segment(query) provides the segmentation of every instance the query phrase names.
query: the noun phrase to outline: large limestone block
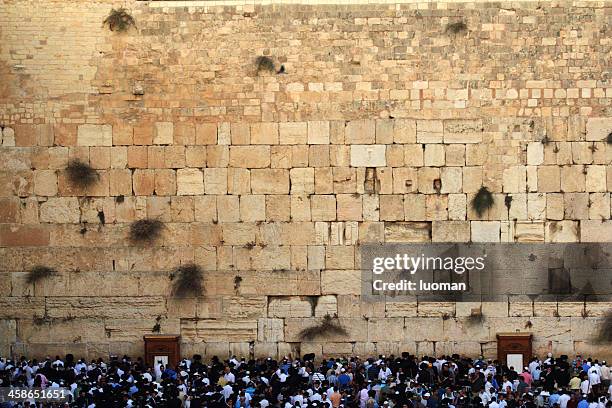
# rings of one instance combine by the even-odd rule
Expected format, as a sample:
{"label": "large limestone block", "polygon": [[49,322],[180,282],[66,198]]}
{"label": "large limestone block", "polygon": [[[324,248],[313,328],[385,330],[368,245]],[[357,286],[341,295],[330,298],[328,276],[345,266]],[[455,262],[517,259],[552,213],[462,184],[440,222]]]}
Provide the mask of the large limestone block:
{"label": "large limestone block", "polygon": [[2,131],[1,144],[6,147],[14,147],[16,143],[15,142],[15,134],[14,129],[9,127],[5,127]]}
{"label": "large limestone block", "polygon": [[500,221],[471,221],[471,240],[474,242],[500,242]]}
{"label": "large limestone block", "polygon": [[206,319],[202,320],[181,320],[181,337],[187,341],[195,341],[214,342],[222,339],[232,342],[247,341],[253,341],[257,340],[258,324],[257,320],[244,320],[234,321],[215,319]]}
{"label": "large limestone block", "polygon": [[[58,189],[58,180],[56,172],[53,170],[39,170],[34,173],[34,194],[41,196],[53,196],[57,195]],[[130,184],[131,187],[131,181]]]}
{"label": "large limestone block", "polygon": [[174,334],[180,332],[180,320],[177,318],[168,319],[160,315],[156,317],[152,317],[147,319],[111,318],[104,320],[104,329],[113,341],[124,341],[138,344],[142,342],[143,335],[148,334],[154,334],[153,327],[159,323],[160,334]]}
{"label": "large limestone block", "polygon": [[335,245],[326,247],[326,257],[325,261],[328,268],[335,269],[350,269],[354,268],[355,262],[355,251],[354,247],[350,246],[342,246]]}
{"label": "large limestone block", "polygon": [[20,320],[19,328],[20,340],[27,344],[32,343],[36,343],[51,344],[55,343],[66,344],[93,341],[99,341],[103,339],[107,339],[104,325],[101,320],[80,319],[66,319],[39,318],[32,320]]}
{"label": "large limestone block", "polygon": [[275,359],[279,358],[278,347],[278,342],[265,342],[259,341],[255,343],[253,352],[255,358],[264,358],[271,357]]}
{"label": "large limestone block", "polygon": [[84,124],[78,126],[77,141],[78,146],[112,146],[112,125],[104,125]]}
{"label": "large limestone block", "polygon": [[580,242],[612,242],[612,220],[583,220],[580,225]]}
{"label": "large limestone block", "polygon": [[351,145],[350,157],[351,161],[351,166],[356,167],[382,167],[386,166],[386,145]]}
{"label": "large limestone block", "polygon": [[[235,276],[240,277],[240,285],[239,290],[241,295],[260,295],[264,293],[269,296],[312,296],[321,294],[321,279],[319,271],[282,271],[262,271],[236,272]],[[235,282],[235,277],[231,275],[231,281]],[[273,286],[270,282],[274,282]]]}
{"label": "large limestone block", "polygon": [[294,145],[307,144],[308,140],[308,129],[307,122],[282,122],[279,126],[280,144],[289,145]]}
{"label": "large limestone block", "polygon": [[323,317],[327,315],[333,316],[338,314],[338,309],[337,296],[333,295],[326,295],[313,298],[314,304],[314,311],[315,317]]}
{"label": "large limestone block", "polygon": [[309,298],[296,296],[292,296],[288,297],[271,297],[268,304],[268,316],[275,318],[298,317],[313,317],[313,300]]}
{"label": "large limestone block", "polygon": [[66,223],[79,223],[80,219],[80,208],[78,198],[74,197],[64,197],[60,198],[51,198],[40,206],[40,222],[46,222],[63,224]]}
{"label": "large limestone block", "polygon": [[253,194],[289,194],[289,171],[284,169],[253,169],[251,172],[251,186]]}
{"label": "large limestone block", "polygon": [[432,242],[470,242],[470,221],[432,221]]}
{"label": "large limestone block", "polygon": [[544,144],[540,142],[530,142],[527,147],[527,165],[541,165],[544,160]]}
{"label": "large limestone block", "polygon": [[393,142],[399,144],[412,143],[416,143],[416,121],[411,119],[394,119],[393,138]]}
{"label": "large limestone block", "polygon": [[367,331],[368,341],[377,342],[381,342],[399,339],[403,339],[405,335],[404,317],[396,317],[392,318],[388,317],[389,318],[370,318],[367,322]]}
{"label": "large limestone block", "polygon": [[0,355],[10,355],[12,343],[13,344],[17,341],[17,327],[16,320],[10,319],[2,319],[0,322]]}
{"label": "large limestone block", "polygon": [[346,143],[349,144],[370,144],[375,143],[375,120],[355,120],[347,123],[345,131]]}
{"label": "large limestone block", "polygon": [[270,166],[270,159],[271,155],[270,150],[270,146],[231,146],[230,149],[229,164],[231,167],[242,168],[264,168]]}
{"label": "large limestone block", "polygon": [[200,195],[204,193],[204,181],[202,171],[198,169],[185,168],[177,170],[177,195]]}
{"label": "large limestone block", "polygon": [[333,270],[327,269],[322,271],[321,272],[321,293],[332,295],[360,295],[362,288],[361,271],[357,270]]}
{"label": "large limestone block", "polygon": [[385,302],[385,316],[393,318],[394,317],[417,317],[417,312],[418,306],[416,302],[400,301],[396,302],[390,301]]}
{"label": "large limestone block", "polygon": [[172,122],[155,122],[155,130],[153,140],[153,144],[160,145],[170,145],[173,143],[174,131],[174,126]]}
{"label": "large limestone block", "polygon": [[416,133],[418,143],[442,143],[443,139],[443,122],[439,120],[418,120],[417,123],[417,135]]}
{"label": "large limestone block", "polygon": [[435,341],[444,338],[444,329],[443,325],[444,321],[441,317],[406,317],[405,320],[406,332],[406,336],[404,337],[404,341],[429,341],[433,340]]}
{"label": "large limestone block", "polygon": [[330,125],[328,121],[308,121],[308,144],[320,144],[324,145],[330,143]]}
{"label": "large limestone block", "polygon": [[45,299],[41,297],[18,297],[4,296],[0,298],[0,319],[29,319],[42,317],[45,313]]}
{"label": "large limestone block", "polygon": [[580,238],[579,234],[580,232],[580,226],[578,221],[557,221],[547,222],[545,228],[545,242],[579,242]]}
{"label": "large limestone block", "polygon": [[600,117],[598,118],[594,117],[592,118],[588,118],[586,125],[586,141],[604,141],[612,131],[612,118],[608,117]]}
{"label": "large limestone block", "polygon": [[514,229],[514,238],[516,242],[544,242],[544,222],[531,222],[523,221],[521,222],[516,222]]}
{"label": "large limestone block", "polygon": [[226,296],[222,298],[222,312],[224,317],[233,320],[251,320],[266,317],[267,299],[265,296]]}
{"label": "large limestone block", "polygon": [[[228,169],[224,168],[206,168],[204,171],[204,189],[207,194],[227,194],[228,186]],[[193,173],[193,181],[197,187],[190,191],[199,191],[199,177],[197,173]]]}
{"label": "large limestone block", "polygon": [[153,318],[157,316],[165,314],[165,303],[162,297],[118,297],[48,297],[46,300],[46,306],[48,317],[65,318]]}
{"label": "large limestone block", "polygon": [[430,222],[385,222],[385,242],[429,242],[431,238],[431,228],[432,226]]}
{"label": "large limestone block", "polygon": [[372,318],[371,317],[381,318],[385,317],[385,302],[376,302],[364,301],[360,295],[352,294],[347,294],[345,295],[337,295],[338,317],[351,317],[355,318],[362,317]]}
{"label": "large limestone block", "polygon": [[262,123],[255,123],[251,124],[251,144],[255,145],[260,144],[266,144],[273,145],[279,143],[279,128],[277,123],[267,122]]}
{"label": "large limestone block", "polygon": [[315,173],[314,168],[294,168],[290,170],[291,189],[291,193],[303,193],[310,194],[314,193],[315,189]]}

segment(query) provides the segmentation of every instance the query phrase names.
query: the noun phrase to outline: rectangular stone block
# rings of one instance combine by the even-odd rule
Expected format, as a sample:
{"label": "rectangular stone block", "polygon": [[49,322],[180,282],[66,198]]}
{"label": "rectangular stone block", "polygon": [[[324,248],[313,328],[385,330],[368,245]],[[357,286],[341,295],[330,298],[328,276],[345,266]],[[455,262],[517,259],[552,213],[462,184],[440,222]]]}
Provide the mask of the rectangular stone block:
{"label": "rectangular stone block", "polygon": [[346,125],[345,133],[346,143],[349,144],[371,144],[375,143],[375,120],[352,120],[354,121],[349,121]]}
{"label": "rectangular stone block", "polygon": [[328,121],[308,121],[308,144],[330,144],[330,126]]}
{"label": "rectangular stone block", "polygon": [[198,169],[193,169],[186,168],[182,169],[178,169],[176,174],[177,180],[177,195],[197,195],[204,194],[204,181],[202,171]]}
{"label": "rectangular stone block", "polygon": [[112,125],[104,125],[84,124],[78,126],[77,135],[77,144],[80,146],[112,146]]}
{"label": "rectangular stone block", "polygon": [[157,145],[170,145],[173,143],[174,131],[174,126],[172,122],[155,122],[155,130],[153,138],[153,143]]}
{"label": "rectangular stone block", "polygon": [[230,149],[229,164],[231,167],[242,168],[264,168],[270,166],[270,159],[271,155],[269,146],[231,146]]}
{"label": "rectangular stone block", "polygon": [[289,171],[282,169],[253,169],[251,172],[251,186],[253,194],[289,194]]}
{"label": "rectangular stone block", "polygon": [[283,122],[279,124],[279,136],[280,144],[291,145],[308,144],[308,129],[307,122]]}
{"label": "rectangular stone block", "polygon": [[429,242],[431,239],[431,222],[385,222],[385,242]]}
{"label": "rectangular stone block", "polygon": [[382,167],[386,166],[386,145],[351,145],[351,166],[356,167]]}

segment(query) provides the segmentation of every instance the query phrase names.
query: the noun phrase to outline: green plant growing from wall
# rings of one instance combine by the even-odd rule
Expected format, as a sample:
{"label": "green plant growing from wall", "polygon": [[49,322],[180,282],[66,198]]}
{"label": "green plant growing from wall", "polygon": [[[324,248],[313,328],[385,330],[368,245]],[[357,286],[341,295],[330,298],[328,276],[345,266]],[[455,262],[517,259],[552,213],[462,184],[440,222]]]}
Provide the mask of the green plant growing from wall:
{"label": "green plant growing from wall", "polygon": [[270,57],[264,56],[259,56],[256,60],[257,73],[264,72],[274,73],[275,71],[275,66],[273,61]]}
{"label": "green plant growing from wall", "polygon": [[494,205],[494,199],[490,191],[484,186],[482,186],[472,200],[471,205],[472,208],[478,215],[480,217],[489,209]]}
{"label": "green plant growing from wall", "polygon": [[181,265],[174,270],[170,277],[173,283],[172,292],[174,296],[183,297],[190,295],[199,296],[205,291],[202,283],[203,275],[202,269],[197,265],[193,263],[186,264]]}
{"label": "green plant growing from wall", "polygon": [[30,269],[27,275],[26,280],[27,284],[33,284],[45,279],[47,279],[53,276],[57,273],[55,269],[45,266],[41,265],[37,265]]}
{"label": "green plant growing from wall", "polygon": [[161,236],[162,231],[164,226],[162,222],[158,220],[152,219],[142,219],[133,222],[130,226],[129,237],[132,242],[139,243],[144,243],[142,242],[150,243],[154,241]]}
{"label": "green plant growing from wall", "polygon": [[99,176],[96,170],[94,169],[88,164],[78,159],[73,159],[68,162],[66,168],[67,176],[71,184],[80,188],[88,187],[93,185],[99,180]]}
{"label": "green plant growing from wall", "polygon": [[448,33],[455,35],[467,33],[468,29],[467,25],[462,21],[458,21],[458,22],[449,23],[446,27],[445,31],[448,35]]}
{"label": "green plant growing from wall", "polygon": [[111,11],[104,21],[104,25],[109,27],[111,31],[119,32],[123,32],[127,30],[132,26],[135,26],[135,21],[132,15],[124,8],[122,7],[118,9],[112,9]]}
{"label": "green plant growing from wall", "polygon": [[346,329],[340,325],[337,317],[333,317],[328,314],[326,314],[321,321],[314,325],[309,327],[305,328],[299,332],[298,336],[302,339],[306,340],[310,340],[315,338],[319,336],[323,336],[328,334],[332,334],[344,336],[349,335]]}

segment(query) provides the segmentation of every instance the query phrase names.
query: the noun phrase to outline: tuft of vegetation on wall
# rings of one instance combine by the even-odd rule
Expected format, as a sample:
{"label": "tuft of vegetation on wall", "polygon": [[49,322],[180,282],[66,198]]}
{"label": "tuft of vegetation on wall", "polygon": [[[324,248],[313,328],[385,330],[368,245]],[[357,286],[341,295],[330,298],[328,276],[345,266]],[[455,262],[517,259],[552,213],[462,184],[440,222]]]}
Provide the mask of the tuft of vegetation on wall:
{"label": "tuft of vegetation on wall", "polygon": [[171,279],[173,282],[172,292],[174,296],[183,297],[191,295],[196,297],[203,295],[204,289],[202,282],[203,276],[203,270],[196,264],[190,263],[188,264],[181,265],[175,269],[171,275]]}
{"label": "tuft of vegetation on wall", "polygon": [[66,168],[67,176],[71,184],[78,187],[83,188],[91,186],[95,184],[99,180],[99,176],[96,170],[94,169],[88,164],[78,159],[73,159],[68,162]]}
{"label": "tuft of vegetation on wall", "polygon": [[41,265],[37,265],[30,269],[26,278],[26,282],[29,284],[33,284],[45,279],[47,279],[53,276],[57,273],[55,269],[45,266]]}
{"label": "tuft of vegetation on wall", "polygon": [[489,209],[494,205],[494,199],[491,193],[486,186],[482,186],[472,200],[471,204],[472,208],[478,215],[480,217]]}
{"label": "tuft of vegetation on wall", "polygon": [[448,35],[449,33],[454,35],[463,34],[467,33],[468,29],[466,23],[462,21],[458,21],[458,22],[449,23],[446,27],[445,31]]}
{"label": "tuft of vegetation on wall", "polygon": [[274,73],[275,71],[275,66],[273,61],[270,57],[264,56],[259,56],[256,60],[257,73],[264,72]]}
{"label": "tuft of vegetation on wall", "polygon": [[119,32],[123,32],[129,29],[130,27],[135,26],[135,21],[131,14],[124,8],[122,7],[118,9],[112,9],[108,16],[106,18],[103,23],[104,25],[109,27],[110,31]]}
{"label": "tuft of vegetation on wall", "polygon": [[149,243],[154,241],[161,236],[161,233],[163,229],[163,224],[161,221],[153,219],[142,219],[133,222],[130,227],[129,236],[130,240],[135,243]]}

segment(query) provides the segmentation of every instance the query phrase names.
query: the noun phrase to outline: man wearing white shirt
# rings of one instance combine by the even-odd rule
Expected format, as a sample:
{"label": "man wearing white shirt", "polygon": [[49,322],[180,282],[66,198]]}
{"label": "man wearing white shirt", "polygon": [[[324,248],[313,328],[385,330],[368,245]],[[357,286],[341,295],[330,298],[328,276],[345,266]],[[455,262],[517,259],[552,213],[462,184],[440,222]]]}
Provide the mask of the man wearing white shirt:
{"label": "man wearing white shirt", "polygon": [[224,398],[227,401],[229,398],[234,392],[232,387],[230,383],[228,383],[223,387],[222,391]]}
{"label": "man wearing white shirt", "polygon": [[561,396],[559,397],[558,401],[560,408],[567,408],[567,404],[570,399],[571,399],[569,394],[565,391],[563,391]]}
{"label": "man wearing white shirt", "polygon": [[235,376],[231,371],[229,367],[225,367],[225,371],[224,378],[228,383],[234,383],[235,381]]}
{"label": "man wearing white shirt", "polygon": [[381,366],[381,367],[378,374],[378,379],[381,380],[386,380],[392,373],[390,369],[383,363]]}

